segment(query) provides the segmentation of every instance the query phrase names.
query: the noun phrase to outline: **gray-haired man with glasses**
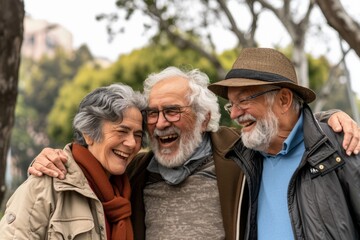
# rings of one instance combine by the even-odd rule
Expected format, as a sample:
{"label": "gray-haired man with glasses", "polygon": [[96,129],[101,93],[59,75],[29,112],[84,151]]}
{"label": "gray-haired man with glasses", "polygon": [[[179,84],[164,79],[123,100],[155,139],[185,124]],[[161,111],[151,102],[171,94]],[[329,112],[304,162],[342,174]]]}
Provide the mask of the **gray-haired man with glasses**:
{"label": "gray-haired man with glasses", "polygon": [[[198,70],[184,71],[174,67],[170,67],[158,73],[152,74],[144,81],[144,93],[148,102],[148,108],[146,112],[146,120],[149,133],[151,151],[142,153],[130,163],[127,169],[130,177],[132,188],[132,217],[135,239],[225,239],[229,240],[242,239],[244,232],[248,199],[242,197],[246,190],[242,171],[235,162],[225,157],[224,153],[233,147],[240,137],[240,130],[219,126],[220,115],[217,97],[207,87],[209,83],[209,77]],[[54,176],[54,171],[61,177],[65,176],[49,161],[54,161],[55,165],[64,170],[61,160],[67,161],[63,154],[47,148],[36,159],[29,171],[33,174],[37,174],[41,171]],[[336,119],[342,116],[348,131],[358,136],[359,132],[348,122],[353,122],[346,114],[338,113],[330,119],[336,126],[340,126]],[[354,138],[350,150],[358,150],[360,146],[358,139]],[[46,165],[53,170],[45,169]]]}

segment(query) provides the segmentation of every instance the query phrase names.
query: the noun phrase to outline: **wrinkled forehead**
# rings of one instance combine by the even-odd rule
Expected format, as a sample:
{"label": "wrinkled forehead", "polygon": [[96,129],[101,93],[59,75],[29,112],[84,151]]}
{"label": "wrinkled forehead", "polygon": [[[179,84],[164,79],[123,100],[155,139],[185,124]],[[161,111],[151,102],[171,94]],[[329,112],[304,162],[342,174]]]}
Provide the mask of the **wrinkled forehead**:
{"label": "wrinkled forehead", "polygon": [[183,78],[179,77],[172,77],[160,81],[155,84],[151,90],[149,96],[149,106],[151,107],[165,105],[172,105],[176,104],[183,105],[188,103],[187,97],[190,91],[189,84],[187,80]]}

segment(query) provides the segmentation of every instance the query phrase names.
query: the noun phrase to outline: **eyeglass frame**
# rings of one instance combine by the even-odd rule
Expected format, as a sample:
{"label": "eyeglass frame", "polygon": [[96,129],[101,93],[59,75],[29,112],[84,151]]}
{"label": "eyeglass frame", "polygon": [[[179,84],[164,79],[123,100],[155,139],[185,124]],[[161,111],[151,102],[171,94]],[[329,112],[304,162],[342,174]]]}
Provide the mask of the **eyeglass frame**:
{"label": "eyeglass frame", "polygon": [[[182,106],[172,105],[174,106],[167,106],[160,110],[153,108],[148,108],[144,110],[143,111],[146,118],[146,123],[152,125],[157,123],[158,122],[160,111],[165,119],[165,120],[171,123],[180,121],[181,117],[181,113],[185,112],[184,111],[183,108],[192,107],[192,105]],[[148,123],[150,122],[148,121],[149,115],[149,111],[152,111],[154,115],[156,112],[157,114],[156,121]],[[171,111],[172,109],[174,113],[175,112],[174,118],[176,114],[177,116],[178,114],[178,119],[174,120],[170,120],[168,119],[169,117],[167,112],[165,111]]]}
{"label": "eyeglass frame", "polygon": [[240,104],[247,101],[251,100],[268,93],[273,91],[277,91],[281,89],[282,88],[274,88],[276,89],[272,89],[257,93],[244,98],[238,101],[234,104],[235,103],[230,103],[230,102],[225,104],[224,107],[225,111],[229,114],[231,114],[232,109],[235,105],[235,107],[240,110],[244,109],[240,107],[239,104]]}

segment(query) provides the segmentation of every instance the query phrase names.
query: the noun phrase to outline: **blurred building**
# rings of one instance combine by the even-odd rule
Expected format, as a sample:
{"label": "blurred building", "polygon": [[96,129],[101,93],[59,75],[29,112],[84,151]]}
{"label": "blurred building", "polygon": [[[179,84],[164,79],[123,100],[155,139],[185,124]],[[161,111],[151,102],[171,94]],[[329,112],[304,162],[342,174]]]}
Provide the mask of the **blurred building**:
{"label": "blurred building", "polygon": [[36,20],[26,15],[24,22],[24,37],[21,51],[22,55],[33,59],[38,60],[44,55],[51,57],[55,52],[56,48],[61,47],[65,52],[72,53],[73,51],[73,37],[71,33],[66,29],[60,25],[56,24],[50,23],[44,20]]}

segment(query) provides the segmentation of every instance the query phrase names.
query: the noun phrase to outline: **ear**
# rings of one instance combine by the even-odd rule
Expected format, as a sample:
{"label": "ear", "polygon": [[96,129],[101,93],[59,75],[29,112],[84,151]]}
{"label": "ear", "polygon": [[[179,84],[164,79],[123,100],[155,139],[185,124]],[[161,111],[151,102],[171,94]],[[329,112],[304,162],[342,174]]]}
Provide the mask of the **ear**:
{"label": "ear", "polygon": [[93,143],[94,142],[93,139],[86,134],[83,134],[83,136],[87,145],[91,146]]}
{"label": "ear", "polygon": [[277,101],[282,113],[284,113],[288,111],[291,107],[293,100],[293,93],[290,89],[286,88],[281,88],[277,96]]}
{"label": "ear", "polygon": [[211,113],[209,112],[208,112],[205,117],[204,121],[202,122],[201,129],[202,132],[205,132],[211,117]]}

